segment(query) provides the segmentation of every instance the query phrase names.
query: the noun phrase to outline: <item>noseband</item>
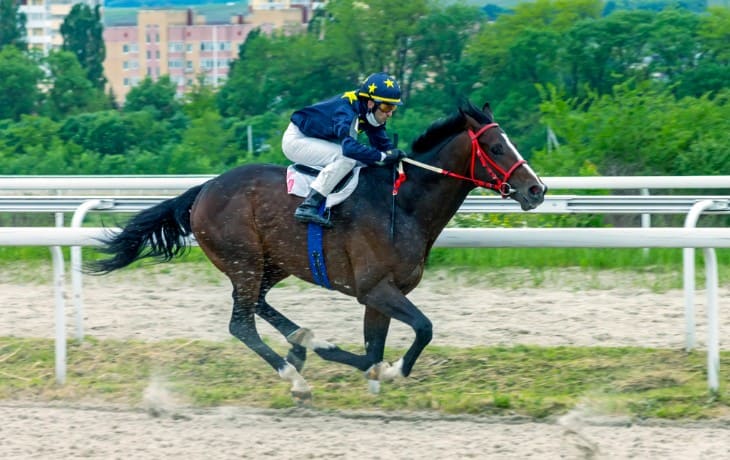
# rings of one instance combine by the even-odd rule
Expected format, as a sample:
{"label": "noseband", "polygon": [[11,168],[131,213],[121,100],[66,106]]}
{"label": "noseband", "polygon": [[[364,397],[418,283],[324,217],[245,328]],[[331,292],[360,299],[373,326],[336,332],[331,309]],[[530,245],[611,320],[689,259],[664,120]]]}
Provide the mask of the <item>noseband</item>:
{"label": "noseband", "polygon": [[[407,157],[401,160],[419,167],[462,180],[469,181],[477,186],[494,190],[500,193],[503,198],[510,196],[514,191],[508,182],[511,176],[517,168],[526,163],[525,159],[520,159],[507,170],[505,170],[501,167],[490,157],[486,153],[482,148],[479,142],[479,137],[488,130],[499,126],[496,122],[485,125],[475,132],[470,129],[468,131],[471,141],[471,145],[470,176],[468,177],[440,168],[416,161]],[[492,182],[483,181],[476,178],[476,159],[478,158],[482,166],[491,178]],[[401,184],[405,181],[406,177],[403,171],[402,162],[398,165],[399,174],[394,184],[393,195],[397,194]]]}

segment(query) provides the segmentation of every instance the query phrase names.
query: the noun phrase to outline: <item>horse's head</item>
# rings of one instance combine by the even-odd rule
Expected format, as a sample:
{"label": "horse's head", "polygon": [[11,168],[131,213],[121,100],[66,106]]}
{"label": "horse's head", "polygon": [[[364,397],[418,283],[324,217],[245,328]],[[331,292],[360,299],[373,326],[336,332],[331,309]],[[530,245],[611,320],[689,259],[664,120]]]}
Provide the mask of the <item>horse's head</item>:
{"label": "horse's head", "polygon": [[469,103],[460,109],[460,113],[464,116],[471,141],[471,179],[477,185],[492,189],[499,192],[504,198],[510,197],[519,203],[524,211],[534,209],[543,202],[547,187],[530,167],[502,129],[493,120],[493,116],[488,104],[484,105],[481,111]]}

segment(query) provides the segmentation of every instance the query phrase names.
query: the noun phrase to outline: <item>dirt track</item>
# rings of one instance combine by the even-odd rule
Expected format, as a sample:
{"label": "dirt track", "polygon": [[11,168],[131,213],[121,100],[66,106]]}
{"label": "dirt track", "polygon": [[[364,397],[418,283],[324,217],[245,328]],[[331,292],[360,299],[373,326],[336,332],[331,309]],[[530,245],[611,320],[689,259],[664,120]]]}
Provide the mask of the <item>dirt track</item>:
{"label": "dirt track", "polygon": [[[150,382],[144,407],[89,406],[62,402],[53,405],[16,401],[0,401],[0,458],[40,458],[157,459],[178,457],[194,459],[263,458],[340,458],[351,459],[408,458],[492,458],[719,459],[730,459],[730,422],[716,421],[708,425],[638,425],[627,420],[599,418],[583,407],[553,423],[533,423],[523,419],[451,417],[418,414],[326,413],[309,410],[265,411],[230,407],[202,410],[181,406],[160,382]],[[611,288],[590,290],[550,285],[539,288],[489,288],[469,280],[440,279],[435,276],[410,296],[434,322],[434,343],[461,346],[526,343],[550,345],[642,345],[680,348],[683,343],[683,303],[681,290],[658,294],[631,286],[627,280],[588,280],[592,286]],[[85,331],[92,336],[152,340],[174,337],[190,337],[228,341],[229,290],[224,280],[175,267],[169,270],[142,274],[122,273],[103,278],[85,278]],[[320,338],[346,343],[361,342],[361,309],[353,300],[319,289],[305,289],[296,284],[272,292],[270,302],[303,326],[311,327]],[[51,285],[22,282],[0,273],[3,308],[0,335],[53,337],[53,298]],[[413,338],[408,328],[393,324],[389,346],[403,347]],[[721,314],[721,344],[730,344],[730,315]],[[704,340],[704,299],[698,295],[698,340]],[[73,307],[69,297],[68,331],[74,333]],[[721,305],[730,295],[728,289],[720,290]],[[262,326],[265,336],[274,333]]]}

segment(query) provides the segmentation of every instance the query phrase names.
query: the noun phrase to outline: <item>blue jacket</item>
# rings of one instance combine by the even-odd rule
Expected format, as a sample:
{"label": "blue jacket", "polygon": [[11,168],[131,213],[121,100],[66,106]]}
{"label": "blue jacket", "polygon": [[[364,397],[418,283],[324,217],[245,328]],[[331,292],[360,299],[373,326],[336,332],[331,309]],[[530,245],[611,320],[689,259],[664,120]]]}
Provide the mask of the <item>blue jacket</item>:
{"label": "blue jacket", "polygon": [[[297,111],[292,115],[291,120],[305,136],[318,138],[341,144],[344,156],[369,164],[381,160],[381,152],[395,148],[387,136],[384,124],[377,127],[371,125],[365,118],[367,111],[366,105],[359,100],[354,92],[347,92],[342,95],[320,102]],[[355,119],[358,119],[358,132],[365,132],[372,147],[362,144],[355,138],[351,136],[351,128]]]}

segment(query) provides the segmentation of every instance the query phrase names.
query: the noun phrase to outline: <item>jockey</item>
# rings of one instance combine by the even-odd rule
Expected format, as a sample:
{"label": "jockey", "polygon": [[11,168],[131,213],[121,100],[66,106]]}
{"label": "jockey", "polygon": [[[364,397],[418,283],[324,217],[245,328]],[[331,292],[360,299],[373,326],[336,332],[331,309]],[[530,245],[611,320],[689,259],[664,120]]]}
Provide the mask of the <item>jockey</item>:
{"label": "jockey", "polygon": [[[319,214],[319,208],[333,189],[359,162],[369,165],[389,165],[397,162],[406,156],[405,152],[395,148],[386,133],[385,124],[399,105],[402,105],[399,85],[393,77],[386,73],[374,73],[367,78],[358,90],[346,92],[342,95],[320,102],[297,111],[292,115],[290,123],[282,138],[282,149],[287,158],[296,163],[323,168],[312,183],[309,194],[295,212],[295,218],[302,222],[311,222],[327,227],[332,227],[330,220]],[[366,132],[370,146],[358,142],[357,137],[360,132]]]}

